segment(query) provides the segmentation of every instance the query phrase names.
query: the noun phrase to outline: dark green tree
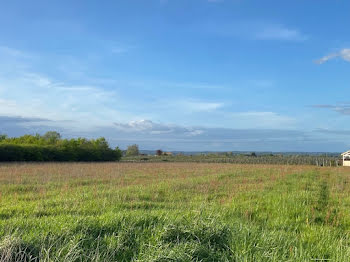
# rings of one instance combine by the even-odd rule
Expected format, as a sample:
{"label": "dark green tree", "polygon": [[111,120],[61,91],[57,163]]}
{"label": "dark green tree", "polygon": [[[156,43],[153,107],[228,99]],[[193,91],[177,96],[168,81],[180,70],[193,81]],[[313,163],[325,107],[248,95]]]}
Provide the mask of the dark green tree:
{"label": "dark green tree", "polygon": [[0,142],[1,142],[7,139],[9,137],[5,134],[0,134]]}
{"label": "dark green tree", "polygon": [[48,144],[55,144],[61,139],[61,135],[58,132],[54,131],[49,131],[45,133],[42,137]]}

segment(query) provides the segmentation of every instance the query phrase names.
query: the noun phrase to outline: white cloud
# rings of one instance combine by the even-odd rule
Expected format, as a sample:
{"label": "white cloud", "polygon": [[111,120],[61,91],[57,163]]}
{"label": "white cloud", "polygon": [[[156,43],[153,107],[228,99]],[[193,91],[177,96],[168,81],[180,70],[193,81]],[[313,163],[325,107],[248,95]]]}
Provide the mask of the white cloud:
{"label": "white cloud", "polygon": [[115,125],[118,129],[125,130],[141,131],[145,130],[149,130],[153,129],[155,125],[152,121],[148,120],[138,120],[134,121],[130,121],[129,123],[123,124],[119,123],[115,123]]}
{"label": "white cloud", "polygon": [[0,46],[0,55],[2,56],[6,56],[20,58],[31,58],[32,56],[28,54],[17,49],[12,48],[5,46]]}
{"label": "white cloud", "polygon": [[168,124],[156,123],[150,120],[137,120],[135,121],[131,121],[127,123],[114,123],[115,127],[119,130],[128,133],[139,133],[145,135],[165,135],[169,136],[178,135],[188,137],[192,137],[200,135],[203,133],[203,130],[193,127],[185,127],[173,124]]}
{"label": "white cloud", "polygon": [[254,40],[288,41],[291,42],[301,42],[306,41],[309,37],[305,34],[296,28],[277,23],[261,21],[251,20],[241,21],[226,23],[219,23],[215,21],[211,21],[204,23],[198,24],[195,28],[196,31],[200,31],[204,29],[206,33],[216,34],[217,35],[227,37],[236,37]]}
{"label": "white cloud", "polygon": [[161,82],[158,84],[171,88],[182,88],[201,89],[205,90],[216,89],[223,89],[227,88],[223,85],[216,84],[202,83],[196,83],[186,82],[180,83],[176,82],[170,83],[172,82]]}
{"label": "white cloud", "polygon": [[108,90],[94,86],[87,86],[71,85],[64,83],[58,82],[46,76],[35,73],[19,73],[17,77],[11,78],[0,77],[2,98],[0,101],[0,112],[5,115],[14,116],[34,117],[47,118],[54,120],[71,120],[79,127],[84,128],[88,128],[105,123],[110,123],[114,120],[122,120],[131,116],[126,113],[121,113],[116,109],[115,104],[120,104],[120,100],[118,94],[114,91]]}
{"label": "white cloud", "polygon": [[128,50],[128,48],[122,47],[118,46],[120,47],[116,47],[112,48],[112,53],[115,54],[119,54],[126,53]]}
{"label": "white cloud", "polygon": [[190,100],[188,101],[176,101],[175,103],[179,110],[184,110],[196,112],[207,112],[214,111],[224,106],[224,104],[219,102],[208,102],[200,101]]}
{"label": "white cloud", "polygon": [[[122,123],[118,122],[114,124],[117,129],[122,132],[135,135],[140,135],[144,136],[173,138],[176,137],[182,138],[189,137],[200,137],[204,139],[208,139],[215,136],[215,139],[225,140],[227,137],[234,138],[233,134],[238,134],[243,137],[247,136],[250,131],[246,134],[241,130],[250,130],[261,129],[260,133],[264,133],[268,131],[261,131],[264,130],[270,130],[274,129],[283,130],[293,129],[294,119],[272,112],[239,112],[230,114],[231,121],[236,128],[212,128],[197,126],[182,126],[175,124],[171,124],[157,123],[150,120],[142,120],[130,121],[127,123]],[[260,137],[256,137],[257,140]]]}
{"label": "white cloud", "polygon": [[288,28],[282,25],[265,25],[265,26],[261,28],[255,32],[255,38],[261,40],[275,40],[296,41],[303,41],[307,40],[307,36],[301,33],[299,30],[295,29]]}
{"label": "white cloud", "polygon": [[16,110],[18,106],[15,101],[12,100],[0,99],[0,112],[3,114],[8,115],[10,115],[17,111]]}
{"label": "white cloud", "polygon": [[130,50],[136,48],[136,46],[129,44],[116,43],[113,45],[112,46],[111,50],[113,54],[121,54],[129,52]]}
{"label": "white cloud", "polygon": [[[316,139],[312,133],[290,129],[285,129],[277,128],[273,129],[259,128],[216,128],[183,126],[163,123],[156,123],[149,120],[142,120],[126,123],[115,123],[117,131],[109,130],[109,134],[116,133],[117,137],[114,141],[125,147],[131,143],[138,143],[142,149],[155,149],[159,148],[169,150],[217,150],[221,151],[228,150],[252,150],[279,151],[292,150],[297,148],[299,152],[301,147],[310,151],[310,147],[305,147],[306,144],[313,146],[318,143],[322,144],[323,142]],[[256,116],[263,117],[275,115],[268,112],[250,112],[241,114],[245,117]]]}
{"label": "white cloud", "polygon": [[250,112],[243,112],[231,113],[229,114],[231,118],[234,122],[236,126],[248,128],[275,128],[284,129],[293,128],[296,122],[296,120],[288,116],[286,116],[273,112],[260,112],[252,111]]}
{"label": "white cloud", "polygon": [[320,64],[322,64],[332,59],[336,58],[340,58],[348,62],[350,62],[350,49],[343,49],[338,52],[332,53],[328,55],[323,57],[320,59],[315,61],[315,63]]}
{"label": "white cloud", "polygon": [[32,73],[27,73],[23,75],[23,81],[27,82],[34,85],[41,87],[45,87],[48,88],[52,86],[53,85],[52,81],[48,78],[44,76],[38,74]]}
{"label": "white cloud", "polygon": [[326,104],[313,105],[312,107],[316,108],[325,109],[329,109],[344,115],[350,115],[350,103],[343,103],[341,104],[332,105]]}
{"label": "white cloud", "polygon": [[259,79],[257,80],[252,80],[248,81],[248,83],[254,86],[264,88],[272,87],[274,84],[274,82],[270,80]]}

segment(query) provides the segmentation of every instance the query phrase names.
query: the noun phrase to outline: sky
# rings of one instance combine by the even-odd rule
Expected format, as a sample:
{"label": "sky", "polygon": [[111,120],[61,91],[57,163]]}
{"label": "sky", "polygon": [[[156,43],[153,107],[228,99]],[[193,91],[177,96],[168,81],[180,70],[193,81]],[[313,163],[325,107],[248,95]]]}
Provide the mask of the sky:
{"label": "sky", "polygon": [[154,150],[203,151],[265,151],[342,152],[350,149],[350,96],[348,92],[350,83],[350,2],[338,0],[334,1],[224,0],[136,0],[92,1],[36,0],[30,1],[0,0],[0,132],[13,136],[57,130],[65,137],[106,137],[112,146],[126,147],[135,143],[142,149]]}

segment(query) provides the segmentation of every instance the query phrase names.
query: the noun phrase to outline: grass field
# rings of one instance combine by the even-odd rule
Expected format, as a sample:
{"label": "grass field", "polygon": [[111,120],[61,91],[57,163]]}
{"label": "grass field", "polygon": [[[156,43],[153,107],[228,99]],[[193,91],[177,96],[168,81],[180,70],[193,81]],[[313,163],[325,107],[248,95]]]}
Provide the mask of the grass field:
{"label": "grass field", "polygon": [[191,163],[49,163],[45,164],[0,164],[0,261],[204,261],[350,261],[350,170],[342,167],[326,167],[275,165],[246,165]]}

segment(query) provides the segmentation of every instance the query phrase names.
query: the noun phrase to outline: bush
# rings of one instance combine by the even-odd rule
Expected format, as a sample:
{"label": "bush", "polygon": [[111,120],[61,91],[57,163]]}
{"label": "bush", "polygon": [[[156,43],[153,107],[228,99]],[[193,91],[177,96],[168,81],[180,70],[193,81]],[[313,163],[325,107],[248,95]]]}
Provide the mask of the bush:
{"label": "bush", "polygon": [[139,149],[138,145],[135,144],[133,145],[128,146],[126,153],[126,156],[138,156],[139,154]]}
{"label": "bush", "polygon": [[4,162],[5,161],[116,161],[120,160],[121,156],[121,152],[118,147],[114,150],[109,148],[107,149],[85,148],[80,146],[72,148],[67,147],[53,146],[29,145],[0,144],[0,161]]}
{"label": "bush", "polygon": [[59,134],[55,132],[47,132],[44,136],[36,135],[35,136],[27,135],[16,138],[10,138],[4,137],[0,142],[0,161],[4,162],[5,161],[116,161],[120,160],[122,154],[120,148],[111,149],[108,144],[105,138],[94,139],[88,140],[83,138],[73,139],[61,139]]}

